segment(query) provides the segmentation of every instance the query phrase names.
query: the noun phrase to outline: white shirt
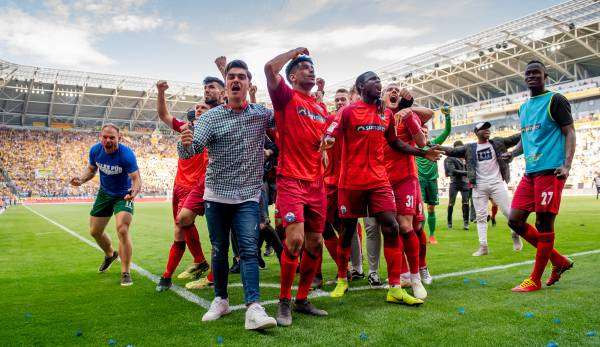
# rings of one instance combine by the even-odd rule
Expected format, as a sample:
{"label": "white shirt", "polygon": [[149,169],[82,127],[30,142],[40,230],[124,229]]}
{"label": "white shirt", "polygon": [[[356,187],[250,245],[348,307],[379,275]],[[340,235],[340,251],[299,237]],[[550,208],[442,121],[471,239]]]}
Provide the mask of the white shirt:
{"label": "white shirt", "polygon": [[493,183],[502,182],[502,178],[497,158],[494,150],[490,142],[482,143],[477,143],[476,156],[477,154],[476,177],[476,183]]}

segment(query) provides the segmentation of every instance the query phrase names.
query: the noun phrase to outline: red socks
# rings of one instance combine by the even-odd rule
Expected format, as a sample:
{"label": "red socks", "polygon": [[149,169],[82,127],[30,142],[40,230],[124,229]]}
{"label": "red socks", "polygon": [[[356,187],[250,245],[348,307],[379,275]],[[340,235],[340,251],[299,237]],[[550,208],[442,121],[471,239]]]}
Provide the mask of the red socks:
{"label": "red socks", "polygon": [[210,282],[214,283],[214,276],[212,272],[211,270],[207,276],[207,280]]}
{"label": "red socks", "polygon": [[181,228],[184,233],[185,241],[194,259],[194,263],[201,263],[206,261],[201,246],[199,238],[198,230],[194,224],[190,225],[191,226]]}
{"label": "red socks", "polygon": [[292,255],[285,244],[284,246],[281,259],[280,270],[280,299],[291,299],[291,288],[293,283],[297,268],[298,264],[298,255]]}
{"label": "red socks", "polygon": [[170,249],[169,256],[165,272],[163,273],[163,277],[167,278],[171,278],[173,273],[179,264],[182,257],[185,251],[185,245],[186,247],[185,241],[174,241]]}
{"label": "red socks", "polygon": [[384,242],[384,255],[387,265],[388,279],[389,285],[400,285],[400,277],[403,260],[403,244],[402,240],[399,235],[393,236],[387,234],[383,234]]}
{"label": "red socks", "polygon": [[[525,222],[524,227],[525,231],[523,235],[519,235],[522,237],[529,243],[533,246],[537,248],[538,242],[539,233],[535,227],[530,224],[526,223]],[[563,266],[567,264],[567,259],[559,253],[556,249],[552,249],[550,257],[550,262],[555,266]]]}
{"label": "red socks", "polygon": [[423,229],[423,227],[416,232],[419,240],[419,268],[423,268],[427,266],[426,262],[427,242],[427,237]]}
{"label": "red socks", "polygon": [[550,257],[554,244],[554,240],[555,236],[554,232],[540,232],[538,238],[536,256],[533,271],[531,274],[531,279],[536,283],[540,283],[542,275]]}
{"label": "red socks", "polygon": [[345,247],[342,246],[342,242],[340,241],[337,248],[337,262],[336,260],[338,271],[338,278],[347,279],[348,265],[351,253],[351,246]]}
{"label": "red socks", "polygon": [[494,219],[495,219],[496,216],[498,211],[498,206],[496,205],[492,205],[491,212],[491,218]]}
{"label": "red socks", "polygon": [[328,239],[324,239],[324,243],[332,259],[337,262],[337,253],[338,241],[339,243],[338,237],[334,235],[334,236]]}
{"label": "red socks", "polygon": [[321,262],[321,256],[315,256],[304,250],[301,258],[300,265],[300,276],[298,284],[298,290],[296,296],[296,300],[305,300],[310,290],[312,282],[316,272],[317,267]]}
{"label": "red socks", "polygon": [[404,239],[404,248],[408,262],[409,270],[411,274],[417,274],[419,269],[419,240],[417,236],[414,231],[409,231],[411,232],[405,234],[401,234]]}

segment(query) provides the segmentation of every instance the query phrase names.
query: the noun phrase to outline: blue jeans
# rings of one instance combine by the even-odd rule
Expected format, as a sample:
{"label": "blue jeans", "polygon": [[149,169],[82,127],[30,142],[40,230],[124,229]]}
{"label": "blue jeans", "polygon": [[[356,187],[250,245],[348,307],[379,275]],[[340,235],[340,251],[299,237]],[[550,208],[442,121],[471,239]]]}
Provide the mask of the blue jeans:
{"label": "blue jeans", "polygon": [[227,290],[229,267],[228,261],[229,239],[230,230],[237,238],[239,250],[241,275],[244,291],[245,303],[259,302],[260,296],[259,283],[258,252],[257,248],[259,232],[259,203],[251,201],[238,204],[226,204],[209,201],[205,201],[205,214],[212,247],[212,269],[214,277],[214,285],[215,297],[228,298]]}

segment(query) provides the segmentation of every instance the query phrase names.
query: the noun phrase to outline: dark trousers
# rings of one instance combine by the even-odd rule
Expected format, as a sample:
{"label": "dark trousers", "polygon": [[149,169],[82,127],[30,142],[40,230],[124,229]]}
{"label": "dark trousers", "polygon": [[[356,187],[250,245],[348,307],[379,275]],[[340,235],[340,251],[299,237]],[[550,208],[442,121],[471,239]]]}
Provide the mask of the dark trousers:
{"label": "dark trousers", "polygon": [[466,183],[451,182],[449,189],[449,202],[448,207],[447,220],[448,224],[452,224],[453,208],[459,191],[461,195],[462,205],[463,223],[469,223],[469,212],[470,190]]}

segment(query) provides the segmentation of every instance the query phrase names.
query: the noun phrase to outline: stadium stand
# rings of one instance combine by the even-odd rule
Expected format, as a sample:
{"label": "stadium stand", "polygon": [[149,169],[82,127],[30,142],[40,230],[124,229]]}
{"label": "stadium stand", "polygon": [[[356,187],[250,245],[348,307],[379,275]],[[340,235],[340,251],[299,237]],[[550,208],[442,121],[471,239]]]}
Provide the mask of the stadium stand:
{"label": "stadium stand", "polygon": [[[550,89],[561,92],[570,100],[577,128],[578,142],[575,164],[566,187],[578,189],[589,186],[594,173],[600,171],[598,155],[600,147],[600,50],[600,8],[596,0],[571,0],[447,44],[430,51],[375,69],[384,84],[394,81],[412,92],[416,104],[436,109],[445,104],[453,106],[453,133],[447,144],[456,139],[471,141],[473,124],[484,120],[493,123],[495,135],[515,133],[518,129],[517,108],[529,96],[522,75],[527,62],[533,59],[543,61],[548,68]],[[95,193],[95,184],[77,188],[68,186],[67,180],[86,166],[87,150],[96,140],[97,130],[107,122],[116,123],[124,132],[125,141],[137,154],[146,194],[166,194],[170,192],[176,167],[175,136],[157,119],[155,79],[26,66],[0,60],[0,164],[4,169],[0,182],[0,196],[84,196]],[[169,81],[168,106],[172,114],[180,118],[196,103],[202,100],[202,85],[198,83]],[[349,76],[348,80],[326,85],[325,102],[331,107],[336,88],[350,88],[355,77]],[[444,119],[438,112],[429,125],[432,135],[439,133]],[[523,172],[522,159],[513,161],[513,186]],[[264,90],[259,90],[258,101],[269,100]],[[448,184],[442,179],[442,188]]]}

